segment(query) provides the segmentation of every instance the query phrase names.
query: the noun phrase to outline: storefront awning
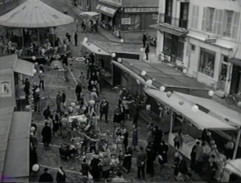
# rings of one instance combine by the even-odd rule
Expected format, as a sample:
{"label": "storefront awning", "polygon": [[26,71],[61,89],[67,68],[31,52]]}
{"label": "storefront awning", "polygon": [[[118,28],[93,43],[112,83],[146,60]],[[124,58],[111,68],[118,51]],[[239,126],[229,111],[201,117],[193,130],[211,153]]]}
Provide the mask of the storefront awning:
{"label": "storefront awning", "polygon": [[100,55],[104,55],[108,56],[111,55],[96,45],[92,43],[84,42],[82,42],[82,45],[88,49],[90,51],[96,54]]}
{"label": "storefront awning", "polygon": [[20,73],[28,76],[34,76],[34,64],[30,62],[19,59],[18,59],[14,67],[14,72]]}
{"label": "storefront awning", "polygon": [[235,65],[241,66],[241,59],[233,58],[232,59],[231,57],[230,62]]}
{"label": "storefront awning", "polygon": [[31,112],[14,112],[8,141],[8,146],[5,160],[5,164],[3,174],[8,177],[10,178],[27,177],[29,176],[29,142],[30,134],[29,130],[31,125],[31,119],[32,117]]}
{"label": "storefront awning", "polygon": [[232,160],[228,161],[226,165],[225,164],[225,169],[226,169],[237,175],[241,177],[241,159],[234,159],[236,160]]}
{"label": "storefront awning", "polygon": [[183,28],[179,28],[166,23],[160,23],[158,24],[150,25],[151,28],[158,30],[162,32],[164,32],[180,37],[178,36],[183,36],[187,34],[188,32],[187,30]]}
{"label": "storefront awning", "polygon": [[116,8],[112,8],[105,6],[101,4],[99,4],[96,6],[96,10],[99,11],[99,12],[111,17],[115,17],[114,16],[117,10]]}
{"label": "storefront awning", "polygon": [[[195,126],[199,129],[202,130],[206,129],[219,130],[235,130],[236,128],[230,125],[226,122],[212,116],[200,110],[196,111],[197,112],[192,112],[192,108],[193,104],[186,100],[185,100],[181,97],[175,92],[172,93],[171,97],[168,97],[165,92],[162,92],[157,90],[149,89],[145,89],[145,91],[148,95],[152,97],[158,101],[165,104],[169,106],[175,111],[181,114],[187,119]],[[183,101],[183,105],[178,104],[181,101]]]}

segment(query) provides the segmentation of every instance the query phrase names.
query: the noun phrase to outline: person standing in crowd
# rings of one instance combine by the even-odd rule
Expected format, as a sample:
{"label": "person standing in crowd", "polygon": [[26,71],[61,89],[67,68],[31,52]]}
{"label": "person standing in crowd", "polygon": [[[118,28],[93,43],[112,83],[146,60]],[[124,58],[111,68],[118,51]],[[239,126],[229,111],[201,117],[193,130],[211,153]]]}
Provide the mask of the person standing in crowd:
{"label": "person standing in crowd", "polygon": [[201,142],[197,143],[197,146],[195,150],[195,162],[196,172],[201,175],[202,174],[203,162],[203,157],[204,153],[203,152],[203,148],[200,143]]}
{"label": "person standing in crowd", "polygon": [[105,182],[109,182],[109,179],[108,181],[110,174],[111,167],[110,164],[110,159],[106,153],[104,153],[104,156],[101,161],[102,179],[103,177],[104,181]]}
{"label": "person standing in crowd", "polygon": [[129,105],[134,101],[128,101],[126,97],[123,97],[122,103],[124,107],[124,114],[127,118],[128,120],[130,117],[130,109]]}
{"label": "person standing in crowd", "polygon": [[86,26],[85,21],[82,21],[81,26],[82,32],[85,32],[86,28]]}
{"label": "person standing in crowd", "polygon": [[48,122],[45,122],[45,126],[43,128],[41,133],[42,137],[42,141],[44,145],[44,147],[49,147],[49,143],[51,142],[51,129],[48,125]]}
{"label": "person standing in crowd", "polygon": [[136,150],[136,146],[138,145],[138,131],[136,125],[133,125],[132,138],[132,142],[133,150]]}
{"label": "person standing in crowd", "polygon": [[82,87],[80,82],[76,85],[75,89],[75,93],[77,98],[78,103],[80,100],[80,96],[82,91]]}
{"label": "person standing in crowd", "polygon": [[79,46],[78,45],[78,35],[77,30],[74,35],[75,47]]}
{"label": "person standing in crowd", "polygon": [[24,88],[25,96],[26,104],[29,104],[29,100],[30,90],[30,83],[28,79],[29,78],[26,78],[24,84]]}
{"label": "person standing in crowd", "polygon": [[66,105],[66,95],[64,90],[62,90],[61,102],[62,102],[65,107]]}
{"label": "person standing in crowd", "polygon": [[143,147],[141,146],[140,145],[140,150],[137,155],[137,171],[138,177],[139,179],[143,179],[144,181],[145,177],[145,166],[147,158],[146,152],[145,152]]}
{"label": "person standing in crowd", "polygon": [[208,162],[206,167],[204,169],[204,174],[206,179],[207,177],[207,181],[211,181],[209,180],[215,181],[215,178],[216,172],[218,168],[218,166],[216,162],[215,163],[215,158],[216,158],[214,154],[211,154],[209,158],[208,157]]}
{"label": "person standing in crowd", "polygon": [[166,163],[167,163],[167,156],[168,150],[168,146],[166,143],[165,145],[165,141],[161,141],[158,152],[159,161],[160,165],[162,165]]}
{"label": "person standing in crowd", "polygon": [[88,178],[89,169],[90,169],[89,165],[87,164],[86,159],[83,159],[82,163],[81,164],[81,171],[82,175]]}
{"label": "person standing in crowd", "polygon": [[83,73],[84,72],[80,72],[79,81],[82,85],[84,89],[86,87],[85,80],[86,79]]}
{"label": "person standing in crowd", "polygon": [[43,71],[39,72],[39,88],[43,90],[44,90],[44,76],[45,78]]}
{"label": "person standing in crowd", "polygon": [[68,33],[66,33],[66,37],[69,42],[71,43],[71,35]]}
{"label": "person standing in crowd", "polygon": [[147,38],[146,33],[144,33],[142,38],[143,48],[147,47],[146,46],[146,44]]}
{"label": "person standing in crowd", "polygon": [[48,105],[47,108],[43,111],[43,115],[45,119],[48,119],[49,118],[51,114],[50,107]]}
{"label": "person standing in crowd", "polygon": [[183,140],[181,132],[181,130],[179,130],[178,134],[175,136],[174,141],[174,147],[178,149],[179,149],[182,144]]}
{"label": "person standing in crowd", "polygon": [[126,151],[125,151],[123,163],[123,166],[127,173],[129,173],[131,169],[132,161],[132,148],[130,147],[128,147]]}
{"label": "person standing in crowd", "polygon": [[150,59],[148,57],[150,51],[149,44],[147,44],[145,49],[146,59],[146,60]]}
{"label": "person standing in crowd", "polygon": [[196,155],[196,152],[195,152],[198,145],[199,147],[200,143],[198,140],[196,143],[192,148],[190,156],[191,158],[190,168],[195,171],[196,167],[196,163],[195,159]]}
{"label": "person standing in crowd", "polygon": [[160,145],[161,140],[162,142],[162,130],[160,129],[159,128],[157,125],[155,125],[153,133],[154,143],[154,151],[157,152],[158,152],[159,147]]}
{"label": "person standing in crowd", "polygon": [[56,103],[57,109],[55,110],[59,113],[61,113],[61,106],[62,98],[59,91],[58,90],[56,97]]}
{"label": "person standing in crowd", "polygon": [[178,171],[178,174],[176,179],[178,180],[176,181],[181,181],[185,180],[186,176],[188,172],[187,162],[186,161],[182,155],[180,154],[179,155]]}
{"label": "person standing in crowd", "polygon": [[59,122],[57,120],[53,119],[53,116],[51,116],[53,125],[52,124],[53,128],[52,127],[53,134],[56,138],[57,137],[57,133],[59,129]]}
{"label": "person standing in crowd", "polygon": [[64,183],[66,180],[66,175],[64,170],[62,166],[61,165],[56,175],[56,182],[59,183]]}
{"label": "person standing in crowd", "polygon": [[156,154],[154,150],[154,146],[153,142],[152,142],[148,143],[148,144],[146,148],[147,157],[146,168],[146,172],[148,175],[149,173],[152,178],[154,175],[154,163],[156,156]]}
{"label": "person standing in crowd", "polygon": [[105,117],[105,122],[108,123],[108,115],[109,105],[108,101],[104,98],[103,99],[100,103],[100,121],[101,121],[104,114]]}
{"label": "person standing in crowd", "polygon": [[228,141],[224,146],[224,154],[226,155],[227,159],[232,159],[233,155],[234,147],[235,146],[233,141]]}
{"label": "person standing in crowd", "polygon": [[95,100],[93,101],[97,102],[99,98],[98,96],[95,88],[94,87],[90,93],[90,100]]}
{"label": "person standing in crowd", "polygon": [[90,166],[91,170],[92,177],[93,175],[93,180],[96,182],[98,182],[100,178],[101,168],[101,164],[100,164],[101,162],[99,158],[98,159],[98,155],[94,155],[96,156],[91,160]]}
{"label": "person standing in crowd", "polygon": [[39,182],[53,182],[53,178],[51,174],[49,173],[48,172],[48,168],[44,168],[44,173],[40,175]]}
{"label": "person standing in crowd", "polygon": [[124,129],[123,132],[124,139],[123,140],[124,150],[127,151],[128,144],[128,140],[129,134],[127,131],[127,129]]}

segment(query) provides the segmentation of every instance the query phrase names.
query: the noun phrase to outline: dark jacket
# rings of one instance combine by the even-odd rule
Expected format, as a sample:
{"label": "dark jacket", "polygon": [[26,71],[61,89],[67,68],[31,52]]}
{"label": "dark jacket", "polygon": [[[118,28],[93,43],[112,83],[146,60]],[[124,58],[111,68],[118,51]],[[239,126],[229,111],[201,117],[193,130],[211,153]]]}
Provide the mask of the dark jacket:
{"label": "dark jacket", "polygon": [[49,126],[45,126],[42,130],[41,134],[43,138],[42,141],[43,143],[47,142],[51,142],[51,128]]}
{"label": "dark jacket", "polygon": [[66,175],[64,171],[62,172],[64,173],[60,173],[60,171],[58,171],[56,177],[56,179],[57,183],[59,183],[63,182],[61,183],[65,182],[66,178]]}
{"label": "dark jacket", "polygon": [[52,175],[46,172],[46,173],[41,174],[39,180],[39,182],[53,182],[53,178]]}
{"label": "dark jacket", "polygon": [[80,94],[82,92],[82,88],[81,85],[77,84],[79,85],[76,85],[75,92],[76,94]]}

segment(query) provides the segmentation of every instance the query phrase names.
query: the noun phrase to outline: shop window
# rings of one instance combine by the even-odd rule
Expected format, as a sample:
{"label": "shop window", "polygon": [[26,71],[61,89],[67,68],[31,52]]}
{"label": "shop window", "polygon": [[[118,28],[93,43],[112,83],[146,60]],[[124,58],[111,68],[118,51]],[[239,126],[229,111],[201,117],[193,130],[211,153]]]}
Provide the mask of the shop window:
{"label": "shop window", "polygon": [[211,52],[211,51],[205,49],[201,49],[200,59],[199,68],[199,72],[200,72],[208,76],[213,77],[214,75],[215,58],[215,52]]}
{"label": "shop window", "polygon": [[166,33],[164,33],[164,39],[163,52],[168,55],[171,55],[172,43],[172,39],[170,34]]}
{"label": "shop window", "polygon": [[177,55],[176,53],[178,59],[182,60],[183,59],[184,45],[184,38],[180,37],[178,39]]}
{"label": "shop window", "polygon": [[166,0],[165,15],[165,23],[167,23],[171,24],[172,10],[172,4],[173,4],[172,0]]}

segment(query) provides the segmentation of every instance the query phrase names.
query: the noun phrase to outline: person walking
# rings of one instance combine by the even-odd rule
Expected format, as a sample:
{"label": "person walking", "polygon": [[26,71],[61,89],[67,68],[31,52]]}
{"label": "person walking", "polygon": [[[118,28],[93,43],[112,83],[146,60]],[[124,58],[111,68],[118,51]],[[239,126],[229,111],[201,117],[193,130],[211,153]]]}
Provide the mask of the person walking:
{"label": "person walking", "polygon": [[79,46],[78,45],[78,35],[77,30],[74,35],[75,47]]}
{"label": "person walking", "polygon": [[44,168],[44,173],[40,175],[39,182],[53,182],[53,178],[51,174],[49,173],[48,172],[48,168]]}
{"label": "person walking", "polygon": [[52,137],[51,133],[51,129],[48,125],[48,122],[45,122],[45,126],[43,128],[41,133],[42,137],[42,141],[44,145],[44,147],[49,147],[49,143],[51,142],[51,135]]}
{"label": "person walking", "polygon": [[146,59],[146,60],[150,59],[148,57],[149,51],[150,53],[149,44],[147,44],[145,49]]}
{"label": "person walking", "polygon": [[64,183],[66,180],[66,175],[64,170],[62,166],[61,165],[56,175],[56,182],[59,183]]}
{"label": "person walking", "polygon": [[127,173],[129,173],[131,169],[132,161],[132,148],[130,147],[128,147],[126,151],[125,151],[123,163],[123,166]]}
{"label": "person walking", "polygon": [[190,168],[195,171],[196,166],[195,155],[196,157],[196,152],[195,151],[198,145],[199,147],[200,143],[198,140],[196,143],[192,148],[190,156],[191,158]]}
{"label": "person walking", "polygon": [[136,146],[138,145],[138,131],[136,125],[133,125],[132,139],[132,142],[133,150],[136,150]]}
{"label": "person walking", "polygon": [[142,39],[143,44],[143,48],[147,47],[146,46],[146,44],[147,38],[146,33],[144,33]]}
{"label": "person walking", "polygon": [[57,113],[61,113],[61,106],[62,98],[59,91],[58,90],[56,97],[56,104],[57,108],[56,111]]}
{"label": "person walking", "polygon": [[152,178],[154,175],[154,163],[156,156],[156,154],[154,150],[154,146],[153,142],[152,142],[148,143],[148,144],[146,148],[147,158],[146,166],[147,164],[146,168],[146,172],[148,175],[149,173]]}
{"label": "person walking", "polygon": [[143,147],[141,146],[140,145],[140,150],[137,155],[137,171],[138,177],[139,179],[143,179],[144,181],[145,177],[145,166],[147,158],[146,152],[145,152]]}
{"label": "person walking", "polygon": [[105,117],[105,122],[108,123],[108,116],[109,104],[105,98],[103,98],[103,99],[100,103],[100,121],[101,121],[104,114]]}
{"label": "person walking", "polygon": [[45,119],[48,119],[50,116],[51,115],[50,106],[46,106],[48,107],[43,111],[43,115]]}
{"label": "person walking", "polygon": [[80,100],[81,93],[82,91],[82,87],[80,82],[76,85],[75,92],[77,99],[78,103]]}
{"label": "person walking", "polygon": [[39,72],[39,88],[43,90],[44,90],[44,76],[45,78],[43,71]]}
{"label": "person walking", "polygon": [[62,102],[64,107],[66,106],[66,95],[64,90],[62,91],[61,102]]}

